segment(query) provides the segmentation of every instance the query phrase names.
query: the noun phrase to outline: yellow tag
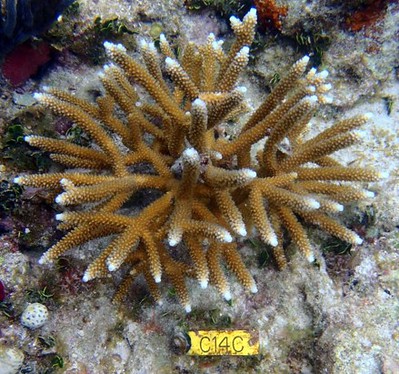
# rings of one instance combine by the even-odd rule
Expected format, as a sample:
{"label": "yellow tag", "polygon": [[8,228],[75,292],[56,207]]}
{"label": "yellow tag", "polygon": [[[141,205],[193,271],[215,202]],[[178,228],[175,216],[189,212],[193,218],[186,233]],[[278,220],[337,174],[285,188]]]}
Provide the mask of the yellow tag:
{"label": "yellow tag", "polygon": [[191,340],[191,347],[187,354],[192,355],[255,355],[259,353],[259,338],[257,332],[244,330],[222,331],[211,330],[209,331],[189,331],[188,334]]}

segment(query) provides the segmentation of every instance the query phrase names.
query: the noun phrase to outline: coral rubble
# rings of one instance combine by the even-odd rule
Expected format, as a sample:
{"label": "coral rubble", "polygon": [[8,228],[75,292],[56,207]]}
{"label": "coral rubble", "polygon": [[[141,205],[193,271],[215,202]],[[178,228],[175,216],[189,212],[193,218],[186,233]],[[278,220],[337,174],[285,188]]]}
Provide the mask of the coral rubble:
{"label": "coral rubble", "polygon": [[[340,182],[345,181],[377,181],[382,175],[374,170],[343,166],[330,155],[359,141],[361,134],[357,129],[369,119],[370,115],[366,114],[339,121],[311,139],[306,136],[310,121],[318,105],[331,102],[326,71],[306,70],[309,59],[307,55],[294,64],[263,103],[231,137],[225,135],[224,126],[227,121],[235,119],[248,109],[244,87],[237,87],[239,76],[246,67],[256,24],[256,12],[253,8],[241,21],[232,16],[231,23],[236,38],[229,51],[225,51],[212,34],[204,45],[187,44],[178,57],[164,36],[160,36],[160,49],[164,64],[152,43],[141,41],[142,64],[130,56],[122,45],[105,42],[106,51],[115,64],[106,65],[100,77],[106,93],[94,104],[53,88],[45,88],[44,93],[34,94],[37,100],[58,115],[66,117],[84,130],[93,140],[92,146],[87,147],[60,140],[31,135],[24,138],[29,144],[51,153],[53,159],[71,169],[61,173],[18,176],[14,181],[19,184],[50,189],[57,193],[56,203],[63,206],[79,206],[83,209],[67,210],[57,216],[61,228],[69,232],[40,258],[40,263],[50,263],[70,249],[93,239],[114,235],[111,242],[86,270],[83,281],[106,276],[123,267],[126,275],[114,299],[121,300],[137,276],[143,273],[153,297],[158,301],[162,298],[157,285],[164,277],[171,282],[187,312],[191,310],[185,279],[194,277],[203,289],[211,282],[226,299],[232,298],[223,268],[224,262],[250,292],[257,292],[255,281],[241,259],[237,243],[241,239],[257,234],[265,244],[272,246],[279,268],[286,266],[283,237],[287,234],[310,262],[315,258],[304,224],[316,225],[325,231],[355,245],[362,243],[362,239],[330,216],[343,210],[344,203],[372,196],[371,192]],[[139,211],[129,212],[125,203],[136,193],[150,189],[159,191],[157,198]],[[174,85],[163,74],[163,66]],[[256,157],[251,157],[251,150],[257,148]]]}

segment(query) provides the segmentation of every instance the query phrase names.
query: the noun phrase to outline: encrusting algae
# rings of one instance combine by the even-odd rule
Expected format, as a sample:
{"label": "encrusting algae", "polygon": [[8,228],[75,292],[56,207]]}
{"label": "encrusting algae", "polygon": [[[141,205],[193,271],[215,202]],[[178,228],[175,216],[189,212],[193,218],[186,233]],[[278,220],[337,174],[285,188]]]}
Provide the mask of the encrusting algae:
{"label": "encrusting algae", "polygon": [[[66,210],[55,217],[62,223],[58,227],[69,232],[40,258],[40,264],[51,263],[67,251],[93,239],[112,235],[116,236],[84,273],[83,281],[106,276],[121,268],[125,268],[126,275],[115,296],[116,301],[122,300],[135,278],[143,273],[153,298],[160,303],[161,297],[157,284],[166,277],[173,286],[187,313],[191,310],[185,278],[195,278],[203,289],[211,282],[228,301],[232,297],[222,264],[226,264],[248,291],[257,292],[255,281],[243,262],[237,248],[237,239],[257,235],[266,244],[272,246],[279,267],[284,268],[287,262],[283,246],[283,234],[288,234],[306,258],[313,262],[314,256],[304,224],[315,224],[325,231],[355,245],[361,244],[362,239],[330,216],[343,210],[344,203],[374,196],[372,192],[339,183],[343,181],[375,182],[383,175],[368,168],[346,167],[333,159],[330,155],[359,141],[360,135],[356,130],[370,118],[369,113],[340,121],[311,139],[304,139],[309,123],[318,105],[331,102],[328,92],[332,86],[326,82],[328,72],[307,68],[309,56],[297,61],[261,105],[231,140],[218,132],[220,125],[246,110],[245,89],[236,85],[240,75],[246,67],[257,20],[254,8],[241,21],[231,16],[231,24],[236,38],[229,51],[224,51],[212,33],[204,45],[187,44],[179,57],[175,54],[164,36],[160,38],[160,56],[152,43],[141,42],[142,64],[132,58],[121,44],[103,43],[108,55],[115,64],[106,65],[100,77],[106,93],[94,104],[53,88],[45,88],[43,93],[35,93],[35,99],[58,115],[66,117],[84,130],[92,139],[94,146],[80,146],[66,141],[31,135],[24,138],[29,144],[51,153],[52,159],[73,170],[60,173],[17,176],[15,183],[59,191],[55,201],[61,206],[83,206],[81,210]],[[127,214],[123,206],[136,192],[149,189],[161,191],[156,199],[137,213]],[[263,139],[267,139],[255,158],[251,158],[251,147]],[[176,259],[175,247],[179,245],[188,255]],[[141,86],[146,93],[138,95],[135,86]],[[152,171],[144,170],[137,165],[145,163]],[[164,78],[163,67],[173,83]]]}

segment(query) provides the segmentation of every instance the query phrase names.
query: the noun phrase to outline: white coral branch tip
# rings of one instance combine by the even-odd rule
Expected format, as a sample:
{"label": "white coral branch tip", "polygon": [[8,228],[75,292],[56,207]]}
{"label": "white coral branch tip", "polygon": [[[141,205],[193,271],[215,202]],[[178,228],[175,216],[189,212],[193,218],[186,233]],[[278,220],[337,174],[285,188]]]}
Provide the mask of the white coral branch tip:
{"label": "white coral branch tip", "polygon": [[333,203],[333,209],[337,212],[342,212],[344,210],[344,206],[341,204],[337,203]]}
{"label": "white coral branch tip", "polygon": [[69,179],[65,178],[62,178],[60,181],[61,186],[65,189],[66,188],[70,188],[74,187],[74,183]]}
{"label": "white coral branch tip", "polygon": [[168,236],[168,242],[169,246],[174,247],[181,242],[182,238],[182,236],[180,232],[170,232]]}
{"label": "white coral branch tip", "polygon": [[332,104],[333,102],[333,96],[331,95],[323,95],[323,100],[325,104]]}
{"label": "white coral branch tip", "polygon": [[216,40],[212,42],[212,48],[215,50],[213,51],[217,51],[221,50],[223,42],[222,40],[216,41]]}
{"label": "white coral branch tip", "polygon": [[258,291],[257,285],[255,283],[254,281],[250,288],[251,293],[257,293]]}
{"label": "white coral branch tip", "polygon": [[226,243],[231,243],[233,240],[233,238],[230,233],[226,231],[227,232],[222,233],[222,241]]}
{"label": "white coral branch tip", "polygon": [[309,100],[310,103],[314,103],[318,102],[318,99],[316,95],[312,95],[310,96],[309,96],[305,99]]}
{"label": "white coral branch tip", "polygon": [[273,232],[268,239],[267,241],[271,246],[276,247],[278,245],[278,241],[277,237]]}
{"label": "white coral branch tip", "polygon": [[322,79],[326,79],[328,77],[329,73],[327,70],[324,70],[316,74],[317,77]]}
{"label": "white coral branch tip", "polygon": [[180,65],[176,60],[169,57],[167,57],[166,56],[165,63],[167,67],[167,68],[171,68],[180,66]]}
{"label": "white coral branch tip", "polygon": [[139,43],[140,44],[140,48],[144,49],[147,48],[148,48],[148,43],[145,39],[141,39]]}
{"label": "white coral branch tip", "polygon": [[221,153],[216,151],[213,151],[212,156],[217,160],[221,160],[223,157]]}
{"label": "white coral branch tip", "polygon": [[146,44],[148,44],[148,48],[151,52],[152,53],[156,52],[156,49],[154,43],[151,41]]}
{"label": "white coral branch tip", "polygon": [[200,287],[203,289],[206,289],[208,285],[208,281],[209,283],[208,279],[201,279],[199,283],[200,283]]}
{"label": "white coral branch tip", "polygon": [[43,99],[45,95],[43,93],[35,92],[33,95],[33,97],[36,101],[40,102],[44,100]]}
{"label": "white coral branch tip", "polygon": [[154,279],[155,283],[160,283],[161,281],[161,275],[157,275],[153,277],[155,278]]}
{"label": "white coral branch tip", "polygon": [[321,87],[321,89],[325,91],[325,92],[331,90],[332,88],[332,84],[330,83],[326,83],[328,84],[323,84]]}
{"label": "white coral branch tip", "polygon": [[44,253],[40,258],[38,261],[39,264],[41,265],[52,262],[53,261],[50,261],[47,255],[47,253]]}
{"label": "white coral branch tip", "polygon": [[63,205],[65,202],[66,197],[66,193],[62,193],[60,194],[55,198],[55,202],[60,205]]}
{"label": "white coral branch tip", "polygon": [[107,52],[109,52],[108,51],[112,53],[113,51],[118,50],[122,52],[126,52],[126,48],[121,44],[116,44],[106,41],[105,41],[103,45]]}
{"label": "white coral branch tip", "polygon": [[251,169],[247,169],[246,168],[242,169],[243,172],[245,177],[251,179],[252,179],[256,178],[257,174],[256,171],[255,171]]}
{"label": "white coral branch tip", "polygon": [[371,191],[365,190],[363,190],[362,193],[365,198],[373,198],[375,197],[375,193]]}
{"label": "white coral branch tip", "polygon": [[28,136],[24,136],[24,141],[28,143],[31,143],[29,142],[37,136],[30,135],[26,135]]}
{"label": "white coral branch tip", "polygon": [[305,201],[307,205],[308,205],[310,209],[319,209],[320,207],[320,203],[316,200],[312,198],[305,198]]}
{"label": "white coral branch tip", "polygon": [[109,263],[108,266],[107,265],[109,271],[112,272],[118,269],[118,268],[115,264],[111,263]]}
{"label": "white coral branch tip", "polygon": [[85,283],[92,279],[93,278],[89,276],[88,272],[87,270],[82,278],[82,281]]}
{"label": "white coral branch tip", "polygon": [[237,232],[237,234],[243,237],[245,237],[247,235],[247,231],[244,225],[241,225],[237,227],[235,231]]}
{"label": "white coral branch tip", "polygon": [[233,28],[238,26],[241,25],[242,22],[236,17],[235,16],[231,16],[229,20],[230,20],[231,26]]}
{"label": "white coral branch tip", "polygon": [[200,157],[198,152],[194,149],[196,148],[187,148],[183,153],[183,158],[190,162],[198,163],[200,161]]}
{"label": "white coral branch tip", "polygon": [[167,40],[164,34],[162,32],[159,37],[161,43],[167,43]]}
{"label": "white coral branch tip", "polygon": [[241,57],[248,58],[249,54],[249,47],[247,46],[245,46],[237,53],[236,57],[239,58]]}
{"label": "white coral branch tip", "polygon": [[353,237],[352,242],[357,245],[361,245],[363,243],[363,239],[362,239],[355,233],[353,233]]}
{"label": "white coral branch tip", "polygon": [[211,32],[208,36],[208,43],[209,41],[212,45],[214,41],[215,43],[215,34]]}
{"label": "white coral branch tip", "polygon": [[206,103],[202,100],[199,98],[196,99],[192,102],[192,106],[198,107],[204,109],[206,109]]}
{"label": "white coral branch tip", "polygon": [[255,8],[251,8],[248,13],[244,16],[244,21],[245,21],[249,18],[254,18],[256,21],[257,15],[257,9]]}

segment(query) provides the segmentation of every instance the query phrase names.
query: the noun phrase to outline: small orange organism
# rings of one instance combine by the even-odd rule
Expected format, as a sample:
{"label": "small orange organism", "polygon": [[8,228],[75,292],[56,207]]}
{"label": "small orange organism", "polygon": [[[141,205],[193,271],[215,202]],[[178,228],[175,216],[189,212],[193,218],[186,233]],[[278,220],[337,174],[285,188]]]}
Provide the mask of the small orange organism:
{"label": "small orange organism", "polygon": [[282,31],[282,24],[281,19],[287,15],[288,11],[288,6],[277,6],[274,0],[255,0],[255,7],[257,8],[259,20],[263,27],[273,28]]}

